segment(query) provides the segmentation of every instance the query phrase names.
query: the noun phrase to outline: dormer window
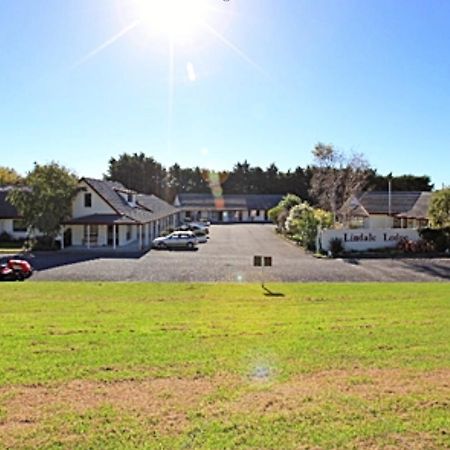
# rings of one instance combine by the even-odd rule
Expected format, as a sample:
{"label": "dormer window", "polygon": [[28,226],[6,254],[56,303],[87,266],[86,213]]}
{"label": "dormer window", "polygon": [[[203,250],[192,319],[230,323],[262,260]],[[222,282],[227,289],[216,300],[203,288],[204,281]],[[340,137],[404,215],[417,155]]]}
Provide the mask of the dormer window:
{"label": "dormer window", "polygon": [[133,203],[134,199],[133,200],[133,195],[132,193],[128,193],[127,195],[127,199],[128,203]]}
{"label": "dormer window", "polygon": [[84,196],[84,207],[88,208],[92,207],[92,194],[90,193],[85,193]]}

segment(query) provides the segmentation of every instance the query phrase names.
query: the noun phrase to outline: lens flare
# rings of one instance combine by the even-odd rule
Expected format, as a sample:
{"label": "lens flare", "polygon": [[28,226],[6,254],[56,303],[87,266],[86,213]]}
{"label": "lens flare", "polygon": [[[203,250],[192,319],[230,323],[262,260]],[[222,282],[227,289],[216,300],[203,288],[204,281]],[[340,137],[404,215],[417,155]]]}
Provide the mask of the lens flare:
{"label": "lens flare", "polygon": [[200,24],[208,18],[208,9],[206,0],[134,0],[134,5],[136,13],[143,24],[149,31],[168,35],[176,41],[183,41],[188,40],[200,31]]}

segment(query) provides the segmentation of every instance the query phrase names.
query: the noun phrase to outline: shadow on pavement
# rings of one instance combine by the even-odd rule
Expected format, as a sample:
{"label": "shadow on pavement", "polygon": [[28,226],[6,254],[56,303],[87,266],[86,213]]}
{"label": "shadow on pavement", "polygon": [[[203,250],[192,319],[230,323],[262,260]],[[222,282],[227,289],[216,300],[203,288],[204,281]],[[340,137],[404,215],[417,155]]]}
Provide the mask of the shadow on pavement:
{"label": "shadow on pavement", "polygon": [[443,261],[429,260],[409,260],[407,261],[403,260],[402,262],[408,269],[413,271],[418,272],[432,276],[436,278],[440,278],[444,280],[450,280],[450,260],[447,260],[447,265]]}
{"label": "shadow on pavement", "polygon": [[116,253],[97,251],[63,252],[43,252],[29,253],[25,254],[21,253],[0,258],[0,263],[6,262],[10,259],[22,259],[28,261],[32,266],[34,270],[41,271],[74,264],[101,259],[140,259],[147,252],[120,252]]}

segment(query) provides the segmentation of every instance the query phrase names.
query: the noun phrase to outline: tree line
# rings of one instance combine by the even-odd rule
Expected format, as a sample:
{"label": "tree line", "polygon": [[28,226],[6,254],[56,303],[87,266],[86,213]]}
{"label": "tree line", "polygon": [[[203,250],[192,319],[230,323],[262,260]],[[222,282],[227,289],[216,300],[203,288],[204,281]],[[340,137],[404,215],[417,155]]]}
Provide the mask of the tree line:
{"label": "tree line", "polygon": [[313,150],[313,163],[304,168],[298,166],[293,170],[282,171],[273,163],[265,168],[253,166],[246,160],[236,163],[230,171],[213,171],[198,167],[183,168],[177,163],[167,168],[153,158],[142,153],[123,153],[119,157],[110,159],[105,177],[106,179],[120,182],[129,188],[143,193],[154,194],[171,203],[178,193],[210,193],[213,187],[218,185],[223,194],[294,194],[310,203],[331,211],[336,210],[354,190],[386,190],[390,179],[394,191],[430,191],[434,188],[429,176],[404,175],[396,176],[379,174],[376,169],[371,168],[364,155],[347,155],[339,151],[334,146],[318,143]]}

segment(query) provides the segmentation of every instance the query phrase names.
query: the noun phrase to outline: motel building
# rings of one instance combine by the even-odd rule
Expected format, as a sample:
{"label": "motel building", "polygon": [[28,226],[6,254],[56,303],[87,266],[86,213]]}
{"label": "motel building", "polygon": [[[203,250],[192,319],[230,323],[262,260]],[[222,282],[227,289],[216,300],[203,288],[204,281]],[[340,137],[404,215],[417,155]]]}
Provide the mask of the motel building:
{"label": "motel building", "polygon": [[11,186],[2,186],[0,189],[0,235],[5,234],[14,239],[24,239],[28,236],[28,231],[22,220],[20,215],[16,209],[7,199],[9,192],[15,187]]}
{"label": "motel building", "polygon": [[250,223],[255,222],[260,223],[269,222],[268,211],[279,203],[283,196],[281,195],[260,195],[256,194],[224,195],[216,197],[211,194],[186,193],[177,195],[174,202],[174,206],[180,210],[182,219],[194,221],[202,220],[208,220],[214,223]]}
{"label": "motel building", "polygon": [[64,223],[62,232],[64,237],[62,247],[68,247],[84,249],[142,250],[151,246],[151,242],[165,230],[178,226],[180,218],[178,210],[168,203],[153,195],[140,194],[124,187],[121,183],[87,178],[81,178],[79,185],[79,190],[73,203],[73,211],[72,218]]}
{"label": "motel building", "polygon": [[339,223],[336,229],[324,230],[318,236],[318,246],[327,251],[330,247],[330,241],[336,238],[340,239],[347,251],[363,251],[396,247],[401,239],[406,239],[412,241],[420,240],[419,230],[429,225],[428,210],[432,194],[431,192],[411,192],[407,191],[379,192],[372,192],[364,192],[353,195],[346,201],[338,213]]}
{"label": "motel building", "polygon": [[372,192],[365,192],[353,195],[344,203],[338,214],[339,217],[344,226],[351,228],[364,228],[368,229],[391,228],[404,228],[419,229],[428,226],[428,209],[432,193],[426,192],[395,191],[391,193],[374,191]]}

